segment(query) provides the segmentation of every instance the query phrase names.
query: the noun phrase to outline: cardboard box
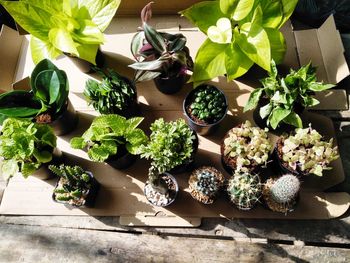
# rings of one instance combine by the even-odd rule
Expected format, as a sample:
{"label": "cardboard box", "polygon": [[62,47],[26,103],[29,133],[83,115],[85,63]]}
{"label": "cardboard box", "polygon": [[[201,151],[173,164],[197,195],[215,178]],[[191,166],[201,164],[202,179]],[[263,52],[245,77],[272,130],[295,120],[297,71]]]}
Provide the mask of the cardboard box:
{"label": "cardboard box", "polygon": [[[41,181],[34,178],[24,179],[20,177],[13,178],[5,191],[0,208],[0,214],[47,215],[69,215],[120,216],[120,223],[128,225],[193,226],[198,226],[202,217],[253,218],[318,219],[327,219],[341,216],[350,206],[350,196],[346,193],[323,193],[324,190],[343,181],[345,176],[340,158],[332,164],[333,170],[327,172],[323,178],[308,177],[303,184],[300,203],[296,210],[287,216],[266,210],[260,205],[254,210],[247,212],[238,211],[222,196],[214,205],[204,206],[192,199],[186,189],[188,174],[177,175],[181,190],[175,204],[167,208],[152,207],[146,200],[142,191],[143,185],[147,178],[148,162],[140,160],[129,169],[121,171],[116,170],[105,164],[91,162],[84,151],[71,149],[69,145],[70,137],[81,135],[97,114],[92,108],[87,106],[82,93],[86,79],[97,76],[82,74],[67,57],[61,57],[54,63],[60,68],[66,70],[70,83],[70,98],[80,117],[79,125],[71,134],[58,138],[58,146],[65,152],[67,163],[77,163],[94,173],[97,179],[102,185],[95,209],[76,209],[70,210],[60,204],[54,203],[50,198],[55,181]],[[259,85],[258,79],[248,79],[244,78],[228,83],[224,77],[218,77],[211,82],[224,91],[229,101],[229,115],[215,134],[208,137],[200,137],[200,148],[196,158],[196,165],[212,164],[225,173],[220,163],[220,141],[227,130],[247,119],[253,120],[251,112],[242,114],[242,108],[246,102],[251,91]],[[20,36],[4,26],[0,40],[0,55],[7,60],[1,60],[0,77],[4,89],[11,90],[11,82],[15,82],[15,88],[25,87],[27,81],[25,77],[29,76],[34,66],[29,51],[28,36]],[[125,66],[133,62],[129,46],[131,39],[140,23],[139,17],[125,17],[115,19],[105,33],[107,41],[101,48],[106,56],[106,66],[113,68],[127,76],[132,77],[133,71]],[[137,84],[139,100],[145,119],[141,127],[148,131],[149,124],[159,117],[171,120],[182,117],[182,101],[192,85],[187,85],[177,94],[171,96],[160,93],[154,86],[153,81]],[[188,44],[193,57],[205,37],[185,19],[177,16],[158,16],[151,20],[156,28],[172,32],[182,32],[188,39]],[[315,127],[328,138],[335,137],[332,121],[325,117],[307,112],[306,117]],[[326,109],[328,103],[322,103]],[[271,134],[272,140],[277,138]]]}

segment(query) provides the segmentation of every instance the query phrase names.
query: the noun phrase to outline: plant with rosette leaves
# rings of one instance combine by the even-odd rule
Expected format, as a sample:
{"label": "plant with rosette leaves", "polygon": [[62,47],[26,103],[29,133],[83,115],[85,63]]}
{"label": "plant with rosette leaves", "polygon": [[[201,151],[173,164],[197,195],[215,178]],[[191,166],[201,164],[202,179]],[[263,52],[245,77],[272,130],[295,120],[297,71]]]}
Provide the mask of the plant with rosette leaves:
{"label": "plant with rosette leaves", "polygon": [[198,50],[195,60],[194,71],[191,79],[196,85],[204,81],[223,75],[227,75],[228,80],[232,80],[246,73],[251,68],[254,63],[266,70],[270,72],[270,62],[272,58],[278,63],[282,62],[286,48],[285,40],[282,34],[279,30],[291,15],[298,1],[296,0],[283,0],[279,1],[261,0],[218,0],[216,1],[201,1],[180,13],[186,17],[208,36],[208,37]]}

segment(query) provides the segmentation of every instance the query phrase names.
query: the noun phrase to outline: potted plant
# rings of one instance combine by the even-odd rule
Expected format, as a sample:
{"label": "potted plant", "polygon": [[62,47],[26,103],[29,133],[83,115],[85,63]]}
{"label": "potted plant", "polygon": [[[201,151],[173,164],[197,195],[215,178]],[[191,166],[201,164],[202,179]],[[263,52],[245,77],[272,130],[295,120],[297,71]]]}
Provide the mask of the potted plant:
{"label": "potted plant", "polygon": [[322,176],[324,170],[332,169],[328,165],[339,157],[337,147],[333,147],[333,137],[328,141],[325,140],[322,135],[310,126],[304,129],[297,128],[293,134],[280,136],[276,144],[275,151],[275,155],[280,166],[284,172],[291,173],[300,176],[305,176],[311,174]]}
{"label": "potted plant", "polygon": [[274,61],[272,61],[269,76],[261,81],[262,87],[254,90],[250,95],[247,103],[244,108],[244,112],[254,109],[254,121],[260,126],[268,126],[275,130],[277,128],[285,124],[297,127],[302,128],[303,124],[300,115],[304,108],[315,106],[320,102],[312,96],[317,92],[332,88],[334,85],[321,83],[316,81],[316,70],[310,63],[307,65],[302,67],[296,71],[291,69],[289,74],[284,77],[278,76],[278,72]]}
{"label": "potted plant", "polygon": [[46,165],[52,162],[57,162],[61,156],[61,152],[56,147],[56,137],[51,127],[45,124],[39,124],[24,120],[12,118],[8,118],[4,122],[2,126],[0,138],[0,155],[3,159],[1,162],[1,174],[7,179],[19,173],[21,173],[26,179],[29,175],[33,175],[41,179],[46,179],[50,178],[50,173],[49,173]]}
{"label": "potted plant", "polygon": [[218,127],[219,123],[223,120],[226,115],[228,107],[227,99],[223,92],[214,86],[210,85],[201,85],[196,88],[189,93],[186,97],[183,103],[183,110],[189,124],[198,134],[203,135],[207,135],[211,133]]}
{"label": "potted plant", "polygon": [[285,213],[293,211],[297,203],[299,195],[300,187],[300,182],[298,178],[294,175],[290,174],[285,174],[278,178],[269,178],[263,186],[262,195],[268,208],[273,211],[278,212]]}
{"label": "potted plant", "polygon": [[204,1],[197,3],[182,12],[181,13],[199,28],[208,37],[198,50],[195,60],[193,73],[191,80],[196,85],[221,75],[226,75],[228,80],[232,80],[244,74],[255,64],[270,72],[270,62],[272,58],[278,63],[282,62],[286,49],[285,39],[279,30],[289,18],[294,10],[298,0],[284,1],[253,0],[227,1],[217,0],[215,1]]}
{"label": "potted plant", "polygon": [[85,170],[79,166],[70,166],[62,164],[58,166],[54,165],[49,165],[49,169],[56,175],[59,177],[59,180],[54,188],[52,197],[55,202],[61,203],[75,207],[83,208],[86,207],[93,207],[95,202],[100,185],[99,184],[91,172]]}
{"label": "potted plant", "polygon": [[209,166],[204,166],[194,170],[191,174],[188,182],[189,184],[189,190],[192,197],[202,203],[207,204],[212,204],[215,200],[218,193],[224,185],[225,179],[221,172],[219,172],[216,168]]}
{"label": "potted plant", "polygon": [[22,28],[32,35],[30,42],[32,58],[35,64],[39,63],[43,58],[55,59],[63,53],[89,62],[95,65],[99,47],[104,41],[104,37],[103,33],[111,21],[120,3],[120,0],[94,0],[80,1],[76,0],[70,1],[65,1],[53,0],[48,3],[44,1],[27,1],[23,0],[17,1],[5,1],[1,0],[0,3],[11,15]]}
{"label": "potted plant", "polygon": [[242,170],[238,171],[235,171],[234,175],[229,179],[228,183],[227,190],[230,200],[238,209],[243,210],[249,210],[253,208],[259,200],[261,196],[262,186],[259,176],[256,174],[252,173]]}
{"label": "potted plant", "polygon": [[147,142],[147,137],[141,129],[136,127],[142,122],[143,118],[137,117],[126,119],[125,117],[115,114],[109,114],[96,117],[89,128],[84,133],[81,137],[75,137],[71,139],[70,143],[73,149],[83,149],[87,146],[87,152],[90,159],[97,162],[105,162],[117,169],[121,169],[126,168],[134,162],[139,151],[140,146]]}
{"label": "potted plant", "polygon": [[193,63],[189,53],[189,50],[186,46],[186,37],[181,34],[171,34],[157,31],[152,27],[148,23],[152,15],[151,6],[152,2],[145,6],[141,12],[142,30],[133,37],[131,45],[131,51],[136,61],[136,62],[128,66],[136,70],[135,78],[135,82],[140,81],[145,81],[154,79],[155,84],[160,91],[166,94],[173,94],[180,90],[185,81],[186,70],[191,69]]}
{"label": "potted plant", "polygon": [[150,141],[140,147],[141,158],[151,159],[151,166],[149,170],[148,178],[144,190],[145,196],[152,205],[165,206],[173,202],[176,196],[177,183],[175,179],[170,173],[174,173],[184,171],[194,162],[194,156],[198,147],[198,139],[194,131],[189,128],[183,119],[177,119],[176,121],[166,122],[161,118],[151,124],[151,130]]}
{"label": "potted plant", "polygon": [[98,82],[92,79],[87,80],[84,92],[85,97],[89,100],[89,105],[92,104],[95,110],[97,110],[101,114],[118,114],[125,117],[129,117],[134,116],[138,113],[138,109],[136,88],[134,84],[128,79],[120,75],[113,70],[109,69],[106,73],[96,67],[96,71],[102,76],[102,81]]}
{"label": "potted plant", "polygon": [[238,126],[233,128],[227,132],[221,144],[221,157],[224,168],[231,174],[236,170],[247,169],[250,173],[258,172],[262,166],[266,166],[272,147],[272,146],[267,134],[267,129],[264,130],[257,127],[253,127],[248,120],[244,123],[243,123]]}
{"label": "potted plant", "polygon": [[44,59],[35,67],[31,75],[30,81],[31,91],[18,90],[7,92],[0,95],[0,114],[3,118],[10,117],[34,119],[36,123],[46,123],[52,126],[56,135],[63,135],[73,130],[77,123],[78,117],[68,97],[69,93],[69,83],[65,72],[57,68],[51,61]]}

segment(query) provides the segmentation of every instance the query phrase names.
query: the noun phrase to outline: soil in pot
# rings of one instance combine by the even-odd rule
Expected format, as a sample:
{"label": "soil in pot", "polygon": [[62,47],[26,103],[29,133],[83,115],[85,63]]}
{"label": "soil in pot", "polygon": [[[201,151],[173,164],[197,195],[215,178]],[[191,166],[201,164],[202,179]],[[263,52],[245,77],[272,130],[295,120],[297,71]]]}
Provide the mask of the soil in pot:
{"label": "soil in pot", "polygon": [[185,75],[183,74],[179,74],[178,76],[172,77],[166,77],[162,75],[154,79],[154,82],[156,86],[159,91],[165,94],[172,94],[177,93],[181,89],[185,82]]}
{"label": "soil in pot", "polygon": [[162,207],[167,206],[174,202],[178,193],[179,188],[176,180],[172,175],[168,173],[163,173],[165,174],[160,175],[160,179],[164,182],[167,187],[168,191],[164,194],[159,191],[156,189],[147,181],[144,187],[144,192],[145,196],[150,203],[155,206],[160,206]]}
{"label": "soil in pot", "polygon": [[69,99],[68,99],[66,108],[61,115],[54,119],[50,113],[46,113],[39,115],[35,118],[36,123],[45,123],[50,125],[53,129],[56,136],[64,135],[72,131],[76,126],[78,122],[78,116],[72,104]]}
{"label": "soil in pot", "polygon": [[220,90],[214,86],[210,85],[201,85],[195,89],[190,92],[186,97],[183,103],[183,110],[185,114],[187,121],[191,128],[195,130],[198,134],[203,135],[208,135],[214,131],[218,127],[219,123],[223,120],[227,113],[228,105],[226,97],[224,93]]}

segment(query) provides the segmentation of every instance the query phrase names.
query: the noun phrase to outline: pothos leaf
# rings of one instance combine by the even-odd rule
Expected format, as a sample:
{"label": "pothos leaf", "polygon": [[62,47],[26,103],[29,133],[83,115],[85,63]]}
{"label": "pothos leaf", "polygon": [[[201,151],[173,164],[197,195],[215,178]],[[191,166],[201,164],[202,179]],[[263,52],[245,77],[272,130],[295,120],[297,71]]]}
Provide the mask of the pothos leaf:
{"label": "pothos leaf", "polygon": [[263,89],[259,88],[257,89],[256,89],[252,92],[251,93],[247,103],[246,104],[244,108],[244,112],[255,109],[257,106],[263,91]]}
{"label": "pothos leaf", "polygon": [[226,50],[225,67],[226,67],[227,75],[228,80],[232,80],[245,74],[251,67],[254,63],[254,62],[247,57],[242,51],[236,43],[232,43]]}
{"label": "pothos leaf", "polygon": [[284,109],[280,107],[278,107],[273,109],[268,119],[271,127],[274,129],[276,129],[280,122],[288,116],[291,112],[291,110],[289,109]]}
{"label": "pothos leaf", "polygon": [[284,122],[290,125],[294,126],[298,128],[302,128],[303,126],[302,120],[301,119],[299,115],[294,112],[291,112],[288,116],[283,119],[283,123]]}

